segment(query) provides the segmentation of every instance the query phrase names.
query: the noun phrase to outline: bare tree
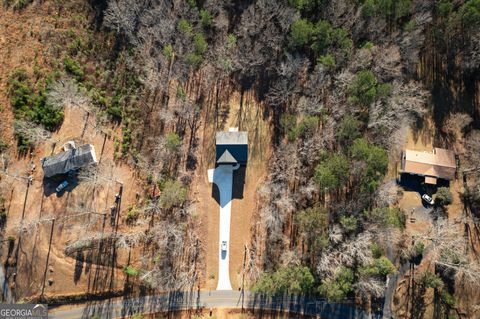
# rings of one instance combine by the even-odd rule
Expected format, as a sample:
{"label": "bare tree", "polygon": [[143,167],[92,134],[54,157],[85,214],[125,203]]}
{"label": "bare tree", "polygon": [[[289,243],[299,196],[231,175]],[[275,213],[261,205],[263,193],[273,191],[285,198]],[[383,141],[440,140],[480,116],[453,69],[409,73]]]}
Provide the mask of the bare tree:
{"label": "bare tree", "polygon": [[15,120],[14,125],[14,133],[23,136],[26,140],[34,145],[46,140],[50,138],[51,134],[47,131],[41,127],[34,124],[34,123],[21,120]]}
{"label": "bare tree", "polygon": [[80,107],[80,108],[88,110],[89,105],[91,101],[90,97],[72,80],[67,78],[59,81],[54,82],[48,89],[46,97],[49,105],[56,109],[62,109],[66,106]]}

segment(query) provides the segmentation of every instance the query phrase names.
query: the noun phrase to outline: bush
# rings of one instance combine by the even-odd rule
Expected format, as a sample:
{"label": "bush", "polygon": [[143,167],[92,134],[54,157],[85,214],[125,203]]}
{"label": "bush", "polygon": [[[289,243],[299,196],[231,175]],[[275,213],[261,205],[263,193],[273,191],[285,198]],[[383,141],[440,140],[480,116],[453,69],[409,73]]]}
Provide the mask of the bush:
{"label": "bush", "polygon": [[344,155],[340,154],[329,154],[315,169],[314,180],[321,188],[321,192],[325,189],[329,190],[343,186],[347,180],[349,175],[349,163],[347,159]]}
{"label": "bush", "polygon": [[359,269],[359,273],[363,276],[386,276],[396,271],[394,266],[388,258],[384,256],[380,257],[375,259],[373,263],[369,265],[360,267]]}
{"label": "bush", "polygon": [[315,25],[309,21],[305,19],[299,19],[293,23],[291,27],[291,31],[288,40],[289,46],[292,48],[299,48],[303,47],[309,43],[310,43],[316,33]]}
{"label": "bush", "polygon": [[313,276],[308,267],[298,266],[286,267],[280,269],[273,273],[266,273],[261,276],[258,282],[254,285],[253,290],[255,292],[265,293],[269,295],[284,294],[284,293],[299,294],[309,293],[313,287],[315,281]]}
{"label": "bush", "polygon": [[450,205],[453,201],[453,196],[449,188],[445,187],[441,187],[439,188],[438,188],[435,199],[435,204],[438,206],[445,206]]}
{"label": "bush", "polygon": [[311,11],[315,9],[321,4],[323,0],[289,0],[289,4],[297,9],[301,11],[307,11],[307,12]]}
{"label": "bush", "polygon": [[123,271],[126,275],[131,276],[138,276],[139,272],[133,267],[129,265],[123,267]]}
{"label": "bush", "polygon": [[6,151],[9,147],[9,144],[1,138],[0,139],[0,153],[2,153]]}
{"label": "bush", "polygon": [[193,28],[191,24],[191,23],[184,19],[183,19],[179,21],[178,26],[179,30],[183,33],[189,37],[191,37],[193,34]]}
{"label": "bush", "polygon": [[197,34],[194,36],[194,40],[195,52],[197,55],[203,55],[207,49],[208,45],[203,35],[201,34]]}
{"label": "bush", "polygon": [[329,302],[333,302],[340,301],[346,298],[353,289],[352,284],[353,286],[354,275],[352,270],[346,267],[342,267],[335,276],[334,280],[330,279],[325,280],[320,286],[318,290],[319,290],[320,295],[324,296]]}
{"label": "bush", "polygon": [[[54,131],[60,125],[63,120],[63,109],[61,108],[54,107],[46,102],[45,91],[43,87],[39,89],[37,94],[28,78],[28,75],[24,69],[18,69],[13,72],[8,81],[10,101],[14,110],[15,119],[27,120],[44,126],[48,131]],[[19,136],[17,136],[20,146],[26,146],[28,138]]]}
{"label": "bush", "polygon": [[181,139],[176,133],[172,132],[170,133],[168,133],[166,137],[166,141],[165,146],[169,152],[174,153],[178,152],[178,151],[182,144],[182,140]]}
{"label": "bush", "polygon": [[233,34],[229,34],[227,37],[226,43],[226,47],[229,49],[231,49],[235,47],[237,43],[237,37]]}
{"label": "bush", "polygon": [[340,217],[340,223],[347,233],[352,233],[356,232],[358,226],[357,222],[357,218],[354,216],[348,216],[344,215]]}
{"label": "bush", "polygon": [[83,80],[85,76],[84,72],[77,61],[68,56],[66,56],[63,61],[66,72],[69,73],[74,76],[77,81],[83,81]]}
{"label": "bush", "polygon": [[437,3],[437,10],[439,15],[445,18],[446,17],[448,17],[453,10],[453,3],[449,0],[441,0],[441,1]]}
{"label": "bush", "polygon": [[390,227],[394,227],[400,229],[405,229],[405,216],[400,209],[396,207],[392,208],[388,207],[383,207],[381,208],[375,208],[369,211],[365,211],[364,214],[368,221],[380,225],[385,228]]}
{"label": "bush", "polygon": [[173,56],[173,48],[171,44],[166,44],[168,45],[165,45],[162,51],[163,55],[169,59],[171,59]]}
{"label": "bush", "polygon": [[417,275],[417,282],[422,286],[426,288],[430,288],[442,290],[444,286],[444,284],[441,278],[427,270],[423,270],[420,274]]}
{"label": "bush", "polygon": [[171,180],[167,180],[163,185],[161,192],[160,199],[161,207],[165,209],[170,209],[175,206],[179,206],[183,204],[187,197],[187,190],[185,186],[179,181]]}
{"label": "bush", "polygon": [[362,122],[358,120],[354,117],[350,115],[347,115],[343,117],[342,121],[341,121],[337,130],[337,136],[338,138],[341,142],[352,141],[357,138],[361,136],[361,133],[360,128],[362,124]]}
{"label": "bush", "polygon": [[464,3],[460,8],[458,12],[461,19],[462,25],[468,30],[474,30],[480,26],[480,0],[469,0]]}
{"label": "bush", "polygon": [[201,9],[199,13],[200,17],[200,20],[202,27],[207,28],[211,26],[213,21],[213,18],[211,14],[205,9]]}
{"label": "bush", "polygon": [[355,79],[353,83],[349,88],[351,96],[349,100],[353,103],[362,105],[367,106],[374,102],[377,94],[376,85],[377,87],[377,81],[374,74],[368,70],[364,70],[357,73]]}
{"label": "bush", "polygon": [[195,53],[189,53],[185,56],[185,60],[187,64],[195,67],[199,66],[203,61],[203,57],[202,56]]}
{"label": "bush", "polygon": [[335,58],[330,54],[325,54],[327,55],[321,55],[317,60],[318,63],[324,66],[329,69],[334,69],[336,66]]}
{"label": "bush", "polygon": [[135,206],[131,205],[128,208],[127,212],[126,223],[129,224],[134,223],[139,217],[139,211]]}
{"label": "bush", "polygon": [[386,150],[381,147],[372,144],[363,138],[360,138],[355,140],[350,148],[351,157],[356,160],[364,162],[367,166],[363,173],[363,177],[360,181],[361,190],[373,192],[378,186],[379,182],[387,170],[388,164],[388,155]]}

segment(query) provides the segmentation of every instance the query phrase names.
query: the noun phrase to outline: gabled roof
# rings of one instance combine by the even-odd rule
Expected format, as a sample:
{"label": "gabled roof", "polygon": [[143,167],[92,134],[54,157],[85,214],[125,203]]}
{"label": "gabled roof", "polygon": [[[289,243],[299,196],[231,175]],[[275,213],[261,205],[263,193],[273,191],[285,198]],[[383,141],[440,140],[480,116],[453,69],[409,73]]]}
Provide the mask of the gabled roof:
{"label": "gabled roof", "polygon": [[237,162],[237,161],[228,150],[225,150],[223,154],[221,155],[217,161],[217,164],[236,164]]}
{"label": "gabled roof", "polygon": [[411,173],[426,176],[428,176],[446,179],[454,179],[456,168],[455,156],[453,152],[444,149],[434,148],[432,153],[415,151],[411,150],[406,150],[402,162],[402,170],[407,173]]}
{"label": "gabled roof", "polygon": [[49,157],[44,158],[42,162],[42,168],[43,168],[45,177],[50,177],[61,174],[65,174],[72,170],[77,169],[84,167],[88,165],[97,163],[96,158],[94,146],[89,144],[84,145],[76,149],[72,149]]}
{"label": "gabled roof", "polygon": [[248,133],[245,131],[237,132],[239,131],[235,132],[217,132],[216,135],[216,145],[247,145],[248,143]]}

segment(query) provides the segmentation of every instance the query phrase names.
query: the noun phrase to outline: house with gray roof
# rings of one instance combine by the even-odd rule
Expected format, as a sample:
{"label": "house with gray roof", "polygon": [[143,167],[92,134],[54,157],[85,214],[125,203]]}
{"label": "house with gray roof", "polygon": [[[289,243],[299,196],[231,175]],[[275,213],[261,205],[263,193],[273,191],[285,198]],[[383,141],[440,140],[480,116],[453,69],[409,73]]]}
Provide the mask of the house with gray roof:
{"label": "house with gray roof", "polygon": [[85,167],[89,165],[97,163],[94,146],[90,144],[86,144],[74,149],[70,149],[66,151],[56,154],[52,156],[46,157],[42,160],[42,167],[44,172],[44,176],[48,178],[57,175],[70,173],[68,172]]}
{"label": "house with gray roof", "polygon": [[216,132],[216,165],[229,164],[235,165],[238,164],[242,165],[246,165],[248,158],[248,132],[244,131],[238,131],[234,129],[230,129],[230,131],[226,132]]}

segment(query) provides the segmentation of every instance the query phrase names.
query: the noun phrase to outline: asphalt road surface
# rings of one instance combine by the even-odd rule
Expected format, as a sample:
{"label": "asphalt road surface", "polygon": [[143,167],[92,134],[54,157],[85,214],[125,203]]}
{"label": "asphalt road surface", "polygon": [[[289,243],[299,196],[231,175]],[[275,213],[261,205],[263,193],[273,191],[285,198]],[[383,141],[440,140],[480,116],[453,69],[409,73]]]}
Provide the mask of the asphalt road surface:
{"label": "asphalt road surface", "polygon": [[160,295],[125,299],[112,299],[104,301],[95,301],[88,304],[72,306],[68,308],[64,307],[50,310],[48,318],[70,319],[98,317],[104,319],[129,317],[137,313],[144,314],[193,309],[197,310],[202,309],[206,311],[217,308],[240,309],[248,309],[258,314],[264,311],[272,311],[298,313],[318,316],[323,319],[345,319],[382,318],[381,313],[369,315],[364,311],[355,307],[351,304],[328,303],[324,300],[307,298],[293,295],[274,298],[248,292],[243,294],[239,291],[200,291],[198,292],[179,292]]}

